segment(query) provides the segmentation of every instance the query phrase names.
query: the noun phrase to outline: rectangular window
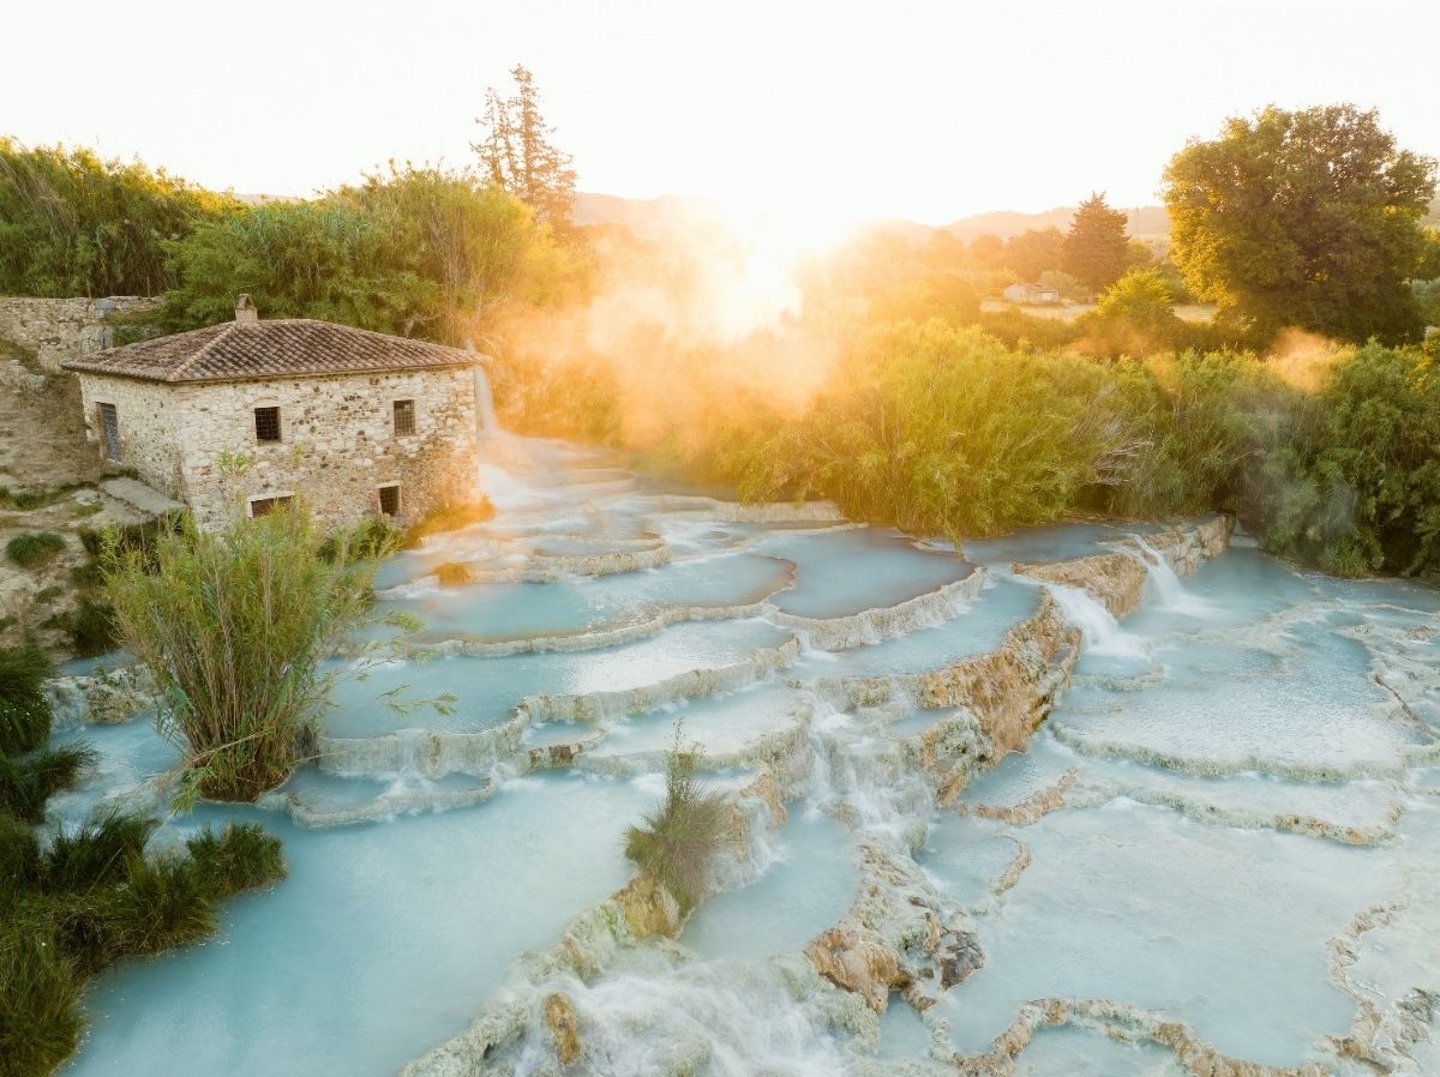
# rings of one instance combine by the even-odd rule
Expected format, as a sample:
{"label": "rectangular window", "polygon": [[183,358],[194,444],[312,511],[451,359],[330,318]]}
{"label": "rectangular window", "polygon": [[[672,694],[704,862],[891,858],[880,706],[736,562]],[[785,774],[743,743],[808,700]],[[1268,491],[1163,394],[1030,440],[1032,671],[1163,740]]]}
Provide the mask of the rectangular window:
{"label": "rectangular window", "polygon": [[415,434],[415,406],[413,398],[393,401],[394,435],[399,436]]}
{"label": "rectangular window", "polygon": [[400,508],[400,486],[396,484],[382,486],[378,488],[380,507],[382,514],[392,517],[398,515]]}
{"label": "rectangular window", "polygon": [[109,461],[121,461],[121,449],[116,406],[108,403],[98,403],[98,409],[105,456]]}
{"label": "rectangular window", "polygon": [[281,442],[280,408],[276,407],[261,407],[254,409],[255,419],[256,439],[260,442]]}
{"label": "rectangular window", "polygon": [[257,498],[250,501],[250,514],[252,518],[258,518],[269,514],[275,511],[287,508],[292,503],[292,498],[289,494],[280,496]]}

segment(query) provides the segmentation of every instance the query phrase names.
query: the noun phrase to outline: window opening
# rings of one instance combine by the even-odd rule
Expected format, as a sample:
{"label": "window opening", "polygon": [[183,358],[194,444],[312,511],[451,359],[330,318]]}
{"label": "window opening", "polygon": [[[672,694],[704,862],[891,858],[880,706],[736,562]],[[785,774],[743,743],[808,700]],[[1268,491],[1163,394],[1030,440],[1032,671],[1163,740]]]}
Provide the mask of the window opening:
{"label": "window opening", "polygon": [[292,501],[292,496],[288,495],[257,498],[250,501],[250,514],[252,518],[258,518],[289,507]]}
{"label": "window opening", "polygon": [[99,403],[98,407],[104,442],[104,450],[106,458],[113,461],[119,461],[121,457],[121,447],[118,426],[118,415],[115,405],[108,403]]}
{"label": "window opening", "polygon": [[394,432],[396,436],[401,436],[415,434],[415,404],[413,399],[394,400],[393,408]]}
{"label": "window opening", "polygon": [[277,442],[281,441],[280,409],[276,407],[262,407],[254,409],[256,434],[257,441],[264,442]]}
{"label": "window opening", "polygon": [[382,514],[392,517],[398,515],[400,508],[400,488],[398,484],[379,487],[379,500]]}

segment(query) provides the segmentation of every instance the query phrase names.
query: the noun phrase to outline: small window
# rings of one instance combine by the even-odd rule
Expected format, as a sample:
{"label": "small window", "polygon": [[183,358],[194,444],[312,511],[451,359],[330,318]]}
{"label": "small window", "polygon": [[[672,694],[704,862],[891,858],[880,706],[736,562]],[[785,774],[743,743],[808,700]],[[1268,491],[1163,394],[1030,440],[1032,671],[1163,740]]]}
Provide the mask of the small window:
{"label": "small window", "polygon": [[288,508],[292,501],[292,497],[288,495],[257,498],[250,501],[250,514],[252,518],[258,518],[269,514],[275,511]]}
{"label": "small window", "polygon": [[109,403],[98,403],[98,411],[103,441],[104,452],[106,459],[117,462],[121,460],[121,449],[116,406]]}
{"label": "small window", "polygon": [[380,486],[378,490],[381,513],[387,516],[397,516],[400,510],[400,486],[396,484]]}
{"label": "small window", "polygon": [[415,406],[413,398],[393,401],[394,435],[399,436],[415,434]]}
{"label": "small window", "polygon": [[276,407],[261,407],[254,409],[255,418],[256,438],[258,442],[281,442],[280,408]]}

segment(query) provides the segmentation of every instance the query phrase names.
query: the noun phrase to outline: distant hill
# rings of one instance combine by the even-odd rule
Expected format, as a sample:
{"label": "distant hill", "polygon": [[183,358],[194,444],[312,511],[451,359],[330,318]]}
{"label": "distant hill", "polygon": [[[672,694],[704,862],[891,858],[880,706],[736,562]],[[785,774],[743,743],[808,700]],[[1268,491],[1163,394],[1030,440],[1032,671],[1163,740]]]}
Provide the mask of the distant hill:
{"label": "distant hill", "polygon": [[666,195],[650,199],[636,199],[604,194],[578,192],[575,197],[571,220],[576,226],[605,225],[620,226],[644,237],[674,221],[704,210],[706,203],[704,199],[674,195]]}
{"label": "distant hill", "polygon": [[[969,240],[985,233],[1005,238],[1018,235],[1027,230],[1054,227],[1062,231],[1066,231],[1077,207],[1069,206],[1036,213],[1024,213],[1008,211],[992,212],[964,218],[945,226],[945,230],[962,239]],[[1123,207],[1127,213],[1129,234],[1136,239],[1167,239],[1170,231],[1168,216],[1163,206],[1153,205],[1138,207]]]}
{"label": "distant hill", "polygon": [[[577,225],[614,225],[624,227],[642,236],[664,229],[667,224],[706,206],[705,199],[670,195],[649,199],[635,199],[596,193],[577,193],[572,220]],[[876,230],[900,236],[913,243],[925,242],[933,232],[943,230],[967,241],[985,233],[1007,238],[1031,229],[1056,228],[1066,230],[1076,207],[1070,206],[1034,213],[1006,211],[992,212],[966,217],[939,228],[897,218],[874,221]],[[1169,234],[1169,220],[1162,205],[1126,208],[1129,234],[1134,238],[1145,240],[1166,240]]]}

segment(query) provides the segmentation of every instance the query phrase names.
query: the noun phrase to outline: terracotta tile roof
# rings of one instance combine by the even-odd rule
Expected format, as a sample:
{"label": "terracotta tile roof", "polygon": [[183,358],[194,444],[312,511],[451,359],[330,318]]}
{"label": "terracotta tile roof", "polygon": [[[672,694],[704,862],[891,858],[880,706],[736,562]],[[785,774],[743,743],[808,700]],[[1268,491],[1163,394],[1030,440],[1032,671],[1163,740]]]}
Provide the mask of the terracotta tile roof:
{"label": "terracotta tile roof", "polygon": [[485,358],[475,352],[309,319],[274,319],[245,323],[235,321],[110,349],[61,363],[65,369],[171,383],[226,382],[293,376],[319,376],[468,366]]}

